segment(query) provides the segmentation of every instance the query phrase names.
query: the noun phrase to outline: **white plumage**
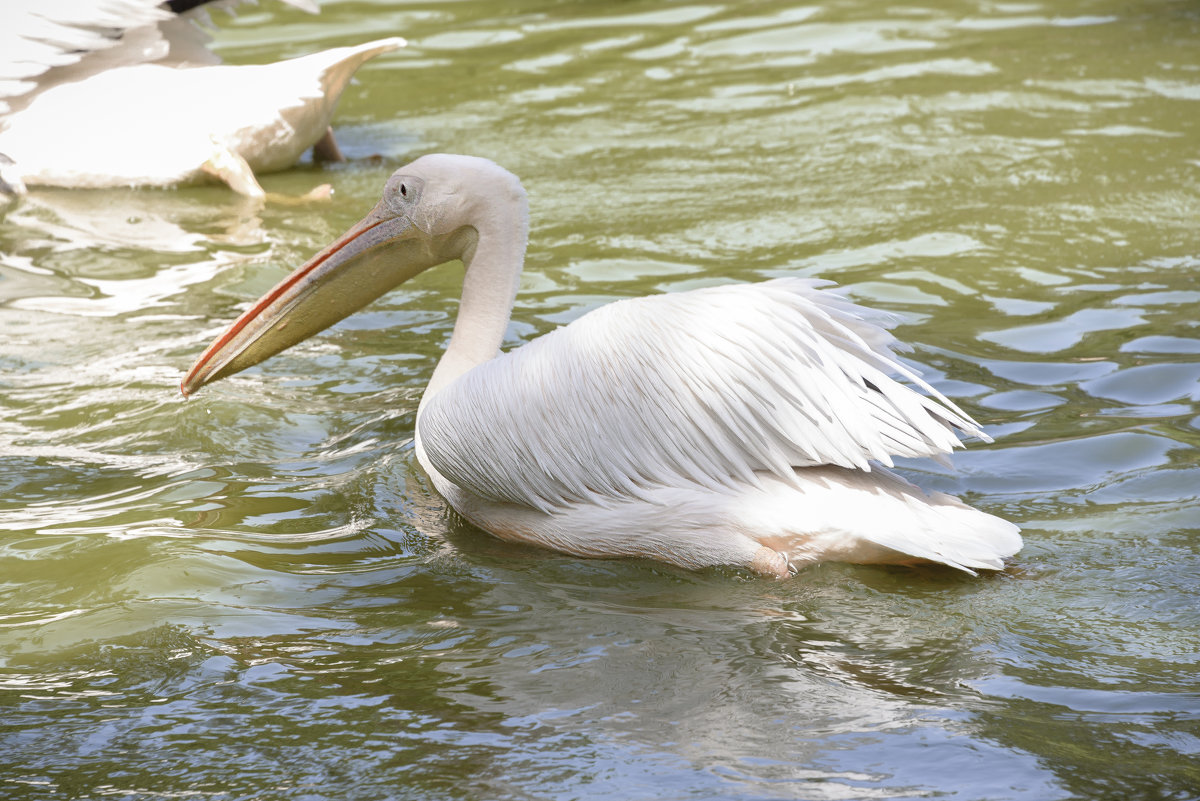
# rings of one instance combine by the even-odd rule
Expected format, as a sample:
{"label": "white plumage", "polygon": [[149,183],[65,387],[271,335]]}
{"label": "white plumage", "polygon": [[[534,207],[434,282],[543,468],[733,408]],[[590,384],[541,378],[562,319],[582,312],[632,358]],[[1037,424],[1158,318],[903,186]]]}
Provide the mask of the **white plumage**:
{"label": "white plumage", "polygon": [[[828,464],[870,471],[872,460],[891,465],[891,456],[940,456],[960,444],[952,428],[986,439],[975,423],[893,358],[894,338],[865,319],[862,309],[817,286],[827,282],[787,278],[762,283],[725,286],[619,301],[473,369],[433,397],[423,410],[419,429],[432,465],[447,478],[486,499],[530,506],[549,512],[571,503],[599,503],[627,496],[640,497],[651,487],[693,485],[717,492],[761,485],[760,476],[769,473],[794,484],[799,480],[795,468]],[[887,373],[901,371],[933,395],[922,397]]]}
{"label": "white plumage", "polygon": [[[2,175],[11,192],[22,192],[27,184],[72,187],[168,186],[216,178],[246,196],[264,195],[255,174],[289,168],[308,148],[317,146],[322,156],[341,158],[329,127],[338,99],[356,70],[369,59],[405,44],[398,36],[265,65],[224,66],[205,46],[208,37],[192,22],[202,8],[178,16],[157,0],[17,0],[4,6],[0,28],[0,153],[7,158]],[[293,4],[315,11],[313,3],[290,0]]]}
{"label": "white plumage", "polygon": [[899,343],[864,310],[817,282],[796,277],[617,301],[508,353],[499,353],[523,260],[527,231],[526,197],[516,178],[487,160],[458,156],[426,156],[392,175],[381,202],[366,218],[262,298],[202,355],[182,383],[184,393],[257,362],[329,325],[421,270],[458,257],[466,264],[462,304],[453,334],[417,412],[416,453],[438,490],[465,519],[498,536],[586,556],[642,556],[690,568],[734,563],[771,576],[824,559],[872,563],[939,562],[962,570],[997,569],[1022,546],[1017,527],[941,493],[925,493],[888,469],[894,456],[942,458],[960,443],[957,432],[991,441],[973,420],[894,357]]}

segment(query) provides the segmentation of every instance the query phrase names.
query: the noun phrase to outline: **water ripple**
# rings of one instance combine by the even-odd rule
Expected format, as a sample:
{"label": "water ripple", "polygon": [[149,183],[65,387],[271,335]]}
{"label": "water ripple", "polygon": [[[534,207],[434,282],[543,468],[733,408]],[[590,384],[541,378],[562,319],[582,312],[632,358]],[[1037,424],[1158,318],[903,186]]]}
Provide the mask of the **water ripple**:
{"label": "water ripple", "polygon": [[[137,192],[37,192],[0,216],[0,785],[13,796],[60,796],[686,798],[1191,798],[1200,781],[1195,769],[1200,382],[1196,49],[1200,20],[1184,3],[1151,8],[1100,0],[1080,12],[1041,3],[799,6],[792,3],[560,4],[468,1],[431,7],[327,2],[318,17],[269,6],[218,24],[220,52],[232,61],[265,61],[397,30],[411,47],[367,65],[339,104],[338,137],[352,162],[264,177],[268,190],[298,195],[327,179],[337,190],[328,206],[249,206],[216,187]],[[900,466],[913,479],[1021,523],[1027,544],[1006,572],[973,580],[936,571],[820,566],[787,583],[760,582],[732,569],[693,574],[642,562],[589,561],[498,542],[455,519],[412,462],[413,424],[421,391],[451,330],[462,272],[432,270],[325,334],[184,402],[175,390],[184,370],[225,322],[374,204],[385,176],[414,155],[435,150],[489,155],[522,175],[532,202],[531,251],[505,347],[518,345],[619,297],[785,275],[833,278],[854,298],[894,315],[913,364],[997,437],[956,455],[957,471],[917,462]]]}

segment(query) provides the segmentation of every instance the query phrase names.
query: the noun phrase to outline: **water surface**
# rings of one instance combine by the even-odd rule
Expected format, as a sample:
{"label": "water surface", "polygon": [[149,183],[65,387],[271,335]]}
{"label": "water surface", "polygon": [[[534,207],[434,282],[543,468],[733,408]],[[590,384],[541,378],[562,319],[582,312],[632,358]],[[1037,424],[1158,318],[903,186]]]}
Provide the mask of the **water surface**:
{"label": "water surface", "polygon": [[[330,205],[255,207],[214,186],[162,191],[36,192],[0,220],[0,790],[3,798],[576,799],[1188,799],[1200,797],[1200,464],[1200,12],[1189,2],[702,3],[463,2],[326,2],[319,18],[270,4],[218,21],[217,50],[232,63],[265,61],[388,34],[406,35],[411,46],[367,64],[341,103],[337,126],[349,165],[300,168],[263,179],[269,191],[297,194],[326,181],[337,191]],[[896,313],[913,362],[997,439],[956,456],[956,472],[913,461],[904,474],[1021,524],[1027,545],[1005,573],[975,579],[946,572],[824,565],[778,583],[726,569],[689,573],[646,562],[586,560],[501,543],[452,519],[415,464],[411,444],[415,406],[452,325],[461,268],[429,272],[322,336],[184,402],[174,387],[206,342],[246,304],[370,208],[392,169],[431,150],[487,155],[521,175],[532,197],[532,248],[508,339],[516,346],[614,298],[782,275],[824,276],[858,300]]]}

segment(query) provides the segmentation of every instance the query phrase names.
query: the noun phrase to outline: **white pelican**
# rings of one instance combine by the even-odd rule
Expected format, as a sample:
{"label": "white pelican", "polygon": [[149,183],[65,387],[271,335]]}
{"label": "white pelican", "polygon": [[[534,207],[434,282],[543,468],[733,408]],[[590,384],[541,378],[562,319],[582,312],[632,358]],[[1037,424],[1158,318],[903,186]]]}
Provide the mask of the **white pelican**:
{"label": "white pelican", "polygon": [[[406,44],[402,38],[392,37],[263,65],[223,65],[204,45],[208,38],[192,21],[199,8],[178,16],[171,7],[193,8],[205,0],[5,0],[0,27],[0,191],[19,195],[29,185],[76,187],[168,186],[217,178],[243,194],[261,198],[264,193],[254,174],[288,168],[311,146],[317,158],[341,159],[329,125],[338,100],[355,71],[368,59]],[[311,1],[289,0],[293,4],[316,11]]]}
{"label": "white pelican", "polygon": [[[781,578],[800,565],[826,560],[862,563],[941,563],[967,571],[998,568],[1022,546],[1017,527],[941,493],[927,494],[885,468],[893,455],[942,457],[960,443],[954,429],[990,442],[975,422],[894,358],[895,338],[865,317],[867,311],[818,286],[824,283],[795,277],[616,301],[510,352],[500,352],[523,265],[528,229],[527,198],[518,178],[485,158],[429,154],[398,170],[387,181],[382,199],[367,216],[258,300],[206,349],[180,384],[185,397],[210,382],[242,370],[328,327],[426,268],[459,259],[465,266],[461,305],[448,346],[433,373],[417,411],[415,453],[437,490],[464,519],[496,536],[589,557],[648,557],[688,568],[730,564]],[[924,395],[894,380],[897,373],[924,389]]]}

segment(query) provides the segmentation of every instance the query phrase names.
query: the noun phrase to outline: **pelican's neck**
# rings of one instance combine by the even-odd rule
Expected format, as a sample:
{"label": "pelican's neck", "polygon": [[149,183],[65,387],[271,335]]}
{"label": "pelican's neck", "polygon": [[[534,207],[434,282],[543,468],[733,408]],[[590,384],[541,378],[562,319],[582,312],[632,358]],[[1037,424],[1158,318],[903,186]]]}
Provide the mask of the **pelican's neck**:
{"label": "pelican's neck", "polygon": [[528,207],[524,192],[514,178],[513,185],[503,198],[489,198],[488,204],[481,210],[472,226],[477,234],[464,250],[461,257],[465,267],[462,296],[458,314],[450,341],[431,378],[422,400],[422,404],[468,370],[497,356],[507,328],[520,279],[528,236]]}

